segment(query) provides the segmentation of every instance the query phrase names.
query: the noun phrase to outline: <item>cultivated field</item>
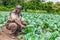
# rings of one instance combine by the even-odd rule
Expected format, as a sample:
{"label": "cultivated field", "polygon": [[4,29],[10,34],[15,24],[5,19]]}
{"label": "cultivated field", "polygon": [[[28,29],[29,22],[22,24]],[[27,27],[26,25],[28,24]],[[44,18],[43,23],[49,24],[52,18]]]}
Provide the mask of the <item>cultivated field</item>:
{"label": "cultivated field", "polygon": [[[29,23],[29,25],[27,25],[25,29],[22,30],[22,32],[26,33],[18,36],[20,39],[22,36],[27,40],[60,40],[60,15],[47,14],[43,14],[33,13],[28,13],[22,12],[24,19],[27,23]],[[0,13],[0,26],[6,25],[5,24],[8,19],[9,12],[3,12],[5,13]],[[0,31],[3,31],[1,29],[0,27]]]}

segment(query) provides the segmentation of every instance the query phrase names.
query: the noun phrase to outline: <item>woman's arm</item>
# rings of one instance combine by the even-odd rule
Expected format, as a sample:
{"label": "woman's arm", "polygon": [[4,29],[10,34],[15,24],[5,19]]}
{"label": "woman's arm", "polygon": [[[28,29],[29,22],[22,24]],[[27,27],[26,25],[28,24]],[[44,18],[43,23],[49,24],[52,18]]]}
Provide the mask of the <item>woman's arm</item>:
{"label": "woman's arm", "polygon": [[28,24],[25,22],[23,17],[21,17],[21,24],[23,24],[25,26]]}

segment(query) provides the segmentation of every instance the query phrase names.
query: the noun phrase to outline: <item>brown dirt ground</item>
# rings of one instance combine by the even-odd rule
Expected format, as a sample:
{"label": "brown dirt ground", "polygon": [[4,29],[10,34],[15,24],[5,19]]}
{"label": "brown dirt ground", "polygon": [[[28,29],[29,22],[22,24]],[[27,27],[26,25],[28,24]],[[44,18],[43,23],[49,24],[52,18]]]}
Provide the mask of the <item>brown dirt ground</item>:
{"label": "brown dirt ground", "polygon": [[18,40],[18,38],[17,37],[13,38],[15,39],[11,38],[12,36],[10,38],[9,34],[10,36],[9,32],[10,34],[10,30],[7,30],[6,27],[2,27],[2,32],[0,32],[0,40]]}
{"label": "brown dirt ground", "polygon": [[3,32],[0,32],[0,40],[18,40],[18,38],[13,38],[15,39],[10,38],[8,35]]}
{"label": "brown dirt ground", "polygon": [[3,27],[2,28],[2,32],[0,32],[0,40],[25,40],[25,38],[24,37],[20,38],[17,38],[17,37],[14,39],[13,39],[10,37],[9,36],[10,32],[11,34],[10,30],[7,30],[5,26]]}

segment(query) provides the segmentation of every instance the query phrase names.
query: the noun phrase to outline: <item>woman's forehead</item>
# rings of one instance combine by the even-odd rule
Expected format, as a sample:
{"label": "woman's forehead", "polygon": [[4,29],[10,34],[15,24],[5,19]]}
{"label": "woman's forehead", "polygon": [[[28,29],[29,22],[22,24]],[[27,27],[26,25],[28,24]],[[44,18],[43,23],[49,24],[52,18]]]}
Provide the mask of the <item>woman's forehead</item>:
{"label": "woman's forehead", "polygon": [[19,5],[17,6],[16,7],[16,8],[21,9],[23,7]]}

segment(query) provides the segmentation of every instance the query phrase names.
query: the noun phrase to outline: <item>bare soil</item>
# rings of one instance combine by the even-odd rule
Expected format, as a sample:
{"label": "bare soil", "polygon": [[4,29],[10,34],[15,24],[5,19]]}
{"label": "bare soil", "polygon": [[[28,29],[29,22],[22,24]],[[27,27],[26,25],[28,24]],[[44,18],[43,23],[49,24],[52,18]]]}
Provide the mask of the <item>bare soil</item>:
{"label": "bare soil", "polygon": [[2,27],[2,32],[0,32],[0,40],[18,40],[18,38],[17,37],[13,38],[10,37],[13,37],[9,34],[11,33],[10,30],[7,30],[6,27]]}
{"label": "bare soil", "polygon": [[0,40],[18,40],[18,38],[17,37],[13,39],[14,38],[11,38],[6,34],[4,32],[0,32]]}

